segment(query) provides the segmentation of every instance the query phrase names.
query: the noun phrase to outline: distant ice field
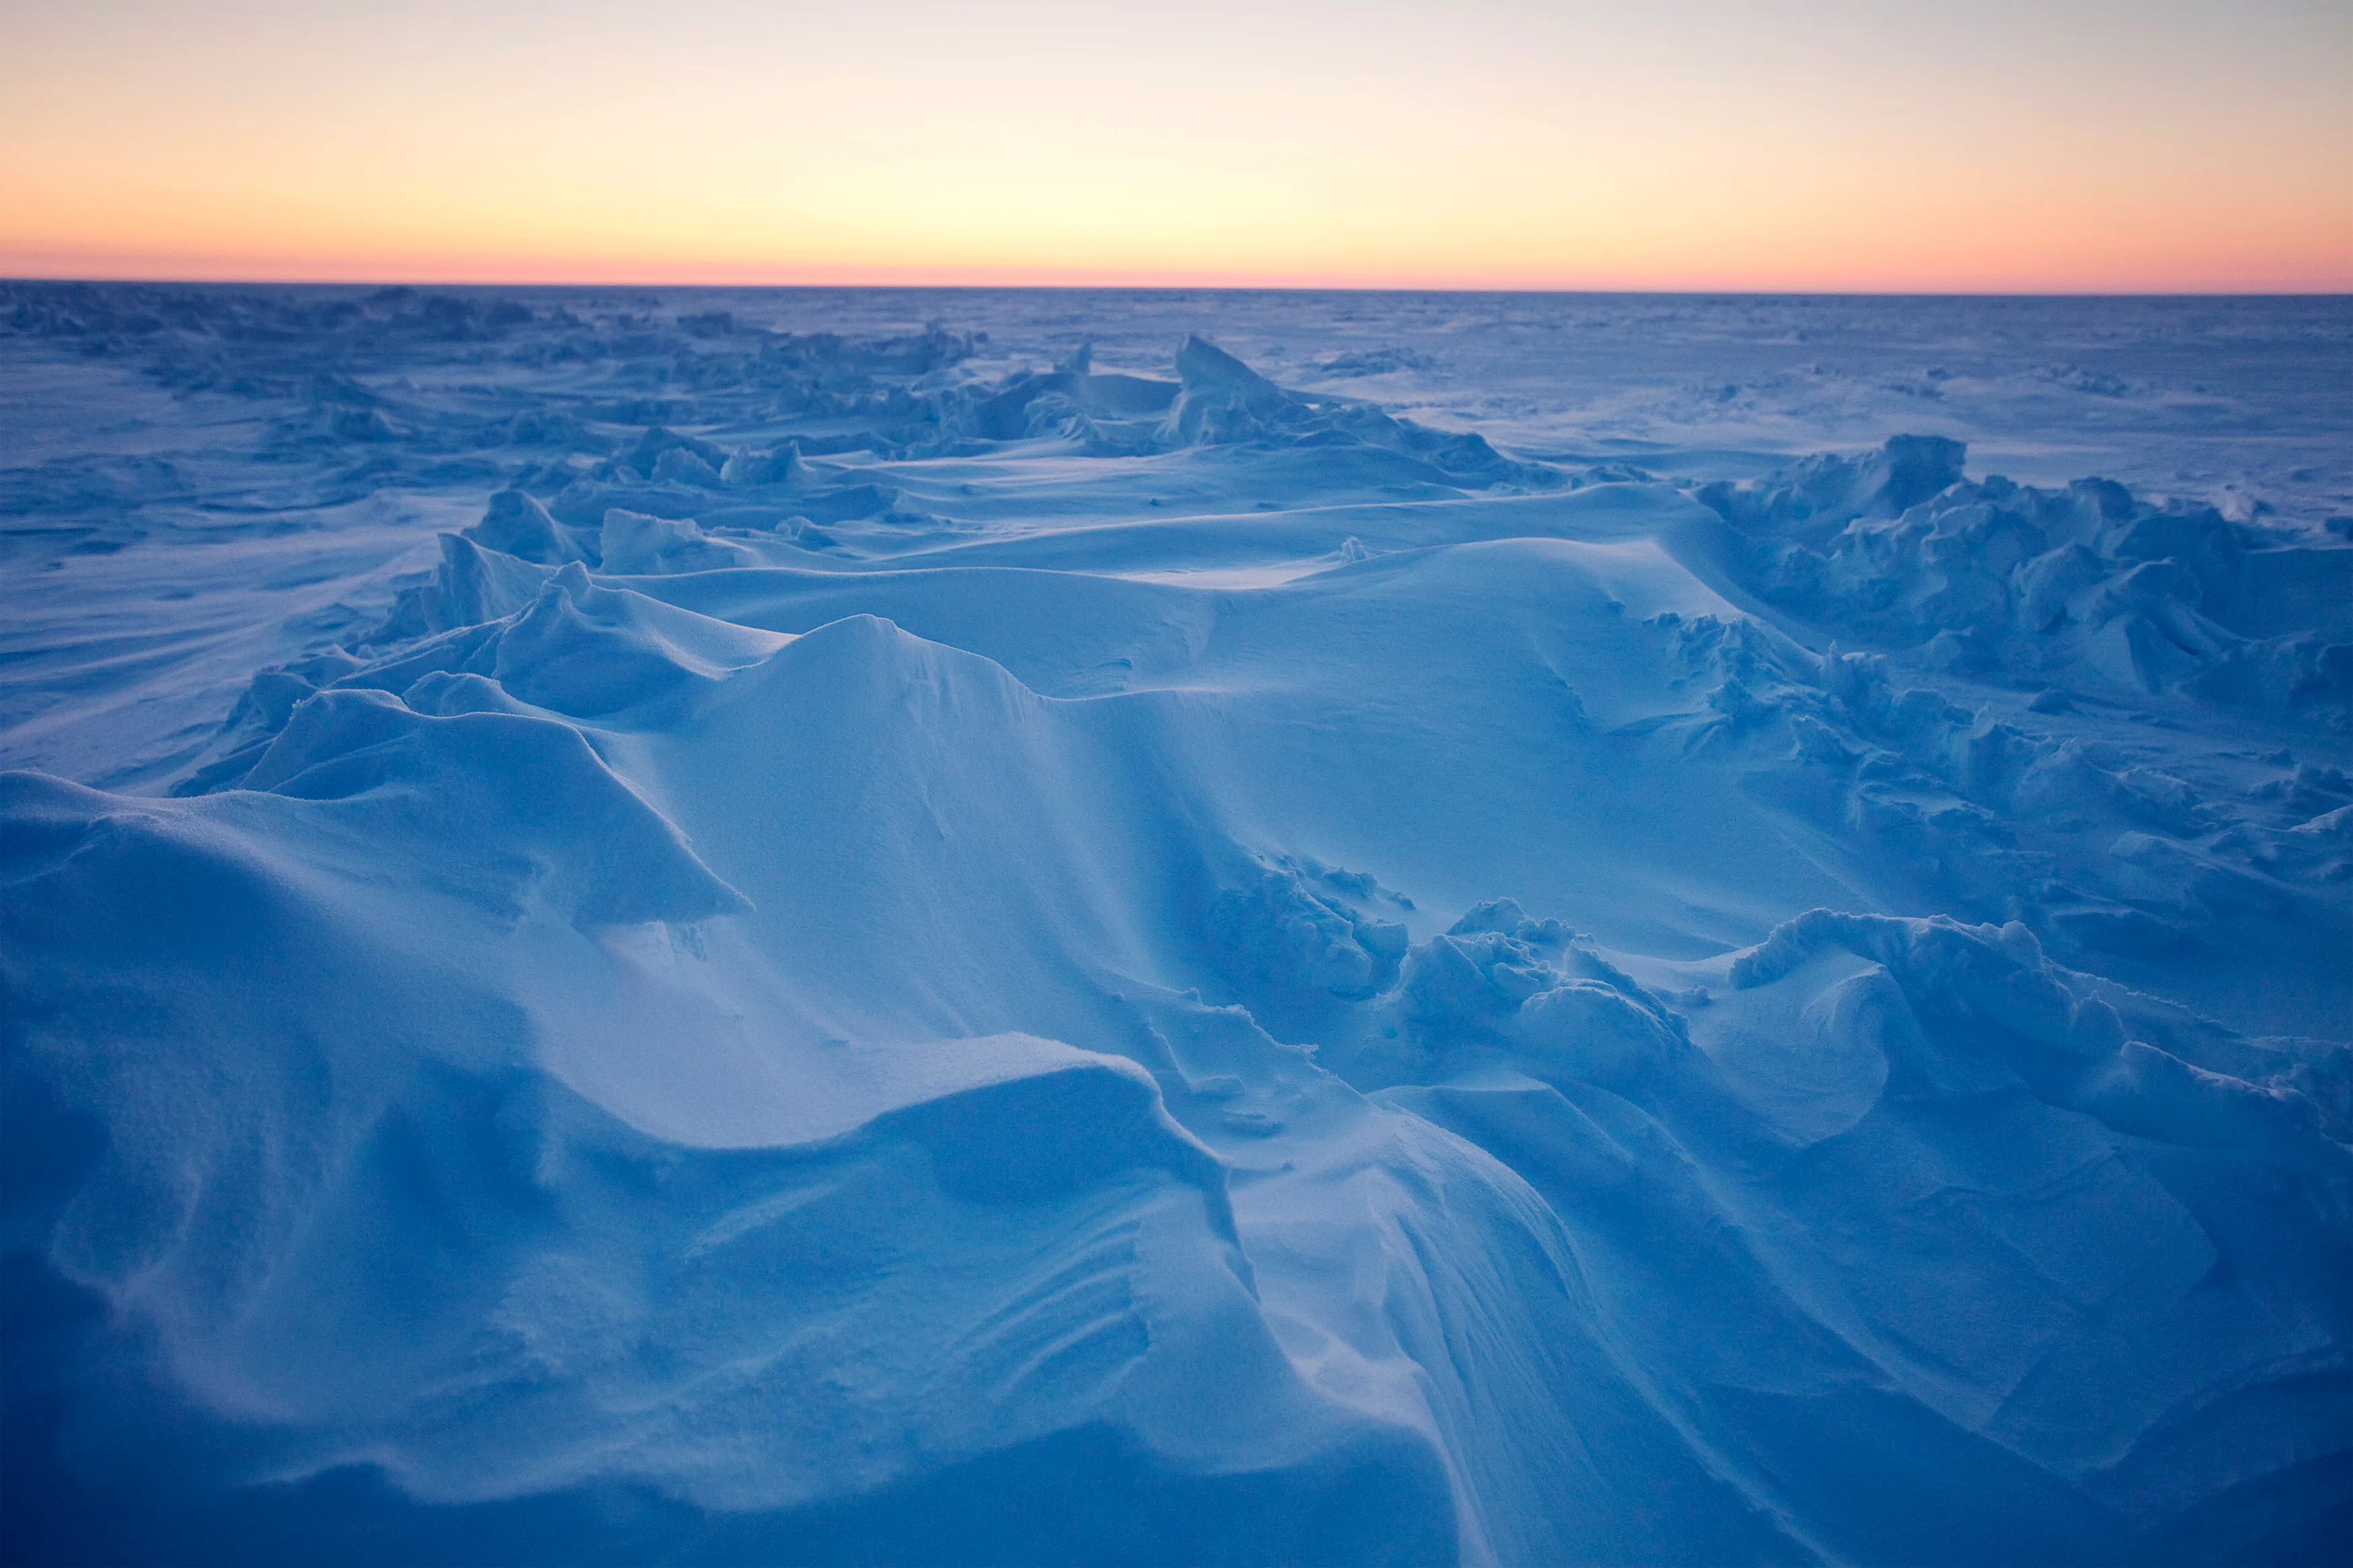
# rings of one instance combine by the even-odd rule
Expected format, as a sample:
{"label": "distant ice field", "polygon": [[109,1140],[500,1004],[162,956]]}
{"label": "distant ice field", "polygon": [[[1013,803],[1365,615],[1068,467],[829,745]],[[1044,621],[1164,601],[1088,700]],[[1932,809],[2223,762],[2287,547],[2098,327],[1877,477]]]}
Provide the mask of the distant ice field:
{"label": "distant ice field", "polygon": [[0,300],[0,1316],[8,1562],[2323,1563],[2353,1528],[2353,300],[1950,300],[978,290],[370,290],[10,284]]}

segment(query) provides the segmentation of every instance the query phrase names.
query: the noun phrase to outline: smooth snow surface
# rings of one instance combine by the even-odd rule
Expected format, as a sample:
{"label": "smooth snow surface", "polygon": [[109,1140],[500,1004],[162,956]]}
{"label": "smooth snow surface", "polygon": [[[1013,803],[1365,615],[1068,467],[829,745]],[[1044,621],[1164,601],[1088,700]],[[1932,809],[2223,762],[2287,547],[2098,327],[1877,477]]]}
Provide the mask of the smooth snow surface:
{"label": "smooth snow surface", "polygon": [[19,1562],[1153,1563],[2325,1562],[2353,1538],[2353,310],[2343,301],[1950,301],[1014,293],[413,293],[17,286],[1,292],[0,847],[7,1555]]}

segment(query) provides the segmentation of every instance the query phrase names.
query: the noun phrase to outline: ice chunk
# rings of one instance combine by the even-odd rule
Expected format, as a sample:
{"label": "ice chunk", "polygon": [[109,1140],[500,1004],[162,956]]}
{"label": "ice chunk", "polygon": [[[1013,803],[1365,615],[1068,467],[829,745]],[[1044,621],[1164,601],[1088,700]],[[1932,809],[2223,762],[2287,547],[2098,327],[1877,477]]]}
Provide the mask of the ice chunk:
{"label": "ice chunk", "polygon": [[757,553],[744,544],[709,537],[692,520],[670,520],[615,508],[606,512],[599,542],[601,571],[622,574],[650,574],[670,572],[707,570],[762,564]]}
{"label": "ice chunk", "polygon": [[532,562],[555,565],[584,558],[541,501],[524,491],[509,489],[494,493],[483,520],[465,531],[465,537],[484,547]]}

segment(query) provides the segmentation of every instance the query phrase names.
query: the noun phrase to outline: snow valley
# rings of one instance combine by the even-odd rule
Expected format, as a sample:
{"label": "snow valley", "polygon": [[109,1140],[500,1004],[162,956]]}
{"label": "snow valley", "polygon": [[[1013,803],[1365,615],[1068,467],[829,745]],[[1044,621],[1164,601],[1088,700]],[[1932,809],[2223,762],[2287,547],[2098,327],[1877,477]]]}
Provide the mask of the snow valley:
{"label": "snow valley", "polygon": [[1954,300],[1028,292],[217,289],[12,285],[0,293],[0,1002],[5,1008],[6,1532],[11,1561],[1407,1563],[2327,1562],[2353,1529],[2353,307],[2341,300]]}

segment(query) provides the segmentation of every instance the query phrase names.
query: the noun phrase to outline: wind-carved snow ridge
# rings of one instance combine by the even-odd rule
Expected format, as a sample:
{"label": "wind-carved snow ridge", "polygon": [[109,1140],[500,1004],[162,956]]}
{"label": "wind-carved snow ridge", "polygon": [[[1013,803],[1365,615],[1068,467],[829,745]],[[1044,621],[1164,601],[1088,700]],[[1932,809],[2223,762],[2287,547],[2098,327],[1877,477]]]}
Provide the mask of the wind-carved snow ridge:
{"label": "wind-carved snow ridge", "polygon": [[148,408],[148,447],[40,458],[4,473],[21,635],[0,799],[9,1557],[21,1562],[2313,1563],[2337,1554],[2353,1464],[2353,796],[2344,532],[2101,481],[1970,479],[1957,438],[1903,435],[1829,456],[1520,447],[1314,388],[1340,377],[1437,398],[1462,363],[1456,332],[1342,337],[1348,303],[1294,299],[1251,361],[1189,330],[1145,345],[1083,300],[976,295],[988,331],[892,324],[883,297],[10,289],[11,397]]}

